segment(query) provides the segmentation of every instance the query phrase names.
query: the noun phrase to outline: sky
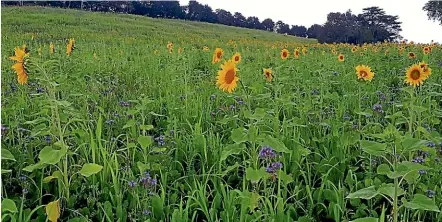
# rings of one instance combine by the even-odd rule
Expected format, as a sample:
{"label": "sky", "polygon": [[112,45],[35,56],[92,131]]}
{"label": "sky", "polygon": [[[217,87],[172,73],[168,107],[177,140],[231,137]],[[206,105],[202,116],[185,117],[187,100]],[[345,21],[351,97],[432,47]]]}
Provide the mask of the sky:
{"label": "sky", "polygon": [[[349,9],[355,14],[361,13],[363,8],[377,6],[385,10],[388,15],[398,15],[399,19],[402,23],[402,30],[401,34],[405,39],[419,43],[428,43],[433,40],[442,44],[442,26],[437,22],[428,20],[426,13],[422,8],[428,0],[346,0],[306,0],[302,1],[296,0],[273,0],[269,1],[257,0],[196,0],[202,4],[208,4],[214,10],[219,8],[224,9],[232,13],[239,12],[246,16],[257,16],[261,21],[269,17],[276,22],[280,20],[289,25],[302,25],[308,27],[314,24],[321,24],[325,23],[328,12],[345,12]],[[180,0],[180,5],[187,5],[189,0]]]}

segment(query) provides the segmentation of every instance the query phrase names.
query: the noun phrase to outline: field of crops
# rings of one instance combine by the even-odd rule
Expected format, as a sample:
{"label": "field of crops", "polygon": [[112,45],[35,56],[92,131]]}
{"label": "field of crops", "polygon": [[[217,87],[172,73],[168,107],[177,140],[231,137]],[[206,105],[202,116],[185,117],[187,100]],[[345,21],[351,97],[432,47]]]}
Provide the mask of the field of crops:
{"label": "field of crops", "polygon": [[442,45],[436,44],[391,43],[387,42],[357,46],[343,44],[319,44],[315,41],[260,31],[185,21],[154,19],[136,16],[31,7],[26,8],[2,7],[1,63],[1,163],[2,221],[178,221],[290,221],[309,222],[442,221],[442,162]]}

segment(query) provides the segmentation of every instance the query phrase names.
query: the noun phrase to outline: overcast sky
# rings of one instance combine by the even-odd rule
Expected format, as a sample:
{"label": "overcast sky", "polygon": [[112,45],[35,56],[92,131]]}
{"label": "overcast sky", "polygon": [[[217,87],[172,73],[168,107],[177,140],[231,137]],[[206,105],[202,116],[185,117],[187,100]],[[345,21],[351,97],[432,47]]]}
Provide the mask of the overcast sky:
{"label": "overcast sky", "polygon": [[[350,9],[354,14],[358,14],[362,12],[362,8],[373,6],[377,6],[385,10],[388,15],[398,15],[401,22],[402,31],[401,35],[406,39],[417,42],[426,43],[433,40],[442,44],[442,27],[439,23],[427,20],[426,12],[421,9],[428,0],[333,0],[305,0],[301,1],[297,0],[272,0],[268,1],[256,0],[197,0],[202,4],[208,4],[214,10],[219,8],[224,9],[232,13],[239,12],[246,16],[257,16],[261,21],[266,18],[270,18],[275,21],[281,20],[286,23],[292,25],[305,25],[307,28],[313,24],[322,24],[326,21],[326,17],[329,12],[344,12]],[[180,0],[181,5],[187,5],[189,0]]]}

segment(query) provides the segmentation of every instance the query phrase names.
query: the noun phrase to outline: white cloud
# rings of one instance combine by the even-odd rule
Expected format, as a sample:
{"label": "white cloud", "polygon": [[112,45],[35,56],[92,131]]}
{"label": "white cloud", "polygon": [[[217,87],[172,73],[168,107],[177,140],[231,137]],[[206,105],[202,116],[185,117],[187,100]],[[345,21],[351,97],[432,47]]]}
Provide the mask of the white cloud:
{"label": "white cloud", "polygon": [[[263,1],[257,0],[198,0],[198,2],[211,6],[213,10],[220,8],[233,12],[240,12],[245,16],[257,16],[261,21],[266,18],[270,18],[275,21],[280,20],[291,25],[303,25],[308,27],[313,24],[322,24],[326,21],[326,17],[329,12],[344,12],[350,9],[353,13],[357,14],[361,12],[364,7],[377,6],[385,10],[388,15],[398,15],[399,19],[402,23],[402,30],[401,35],[406,39],[424,43],[433,40],[438,42],[442,42],[442,26],[435,22],[427,20],[426,12],[421,9],[428,0],[413,0],[409,1],[399,0],[373,0],[369,1],[351,0],[338,0],[332,1],[328,0],[318,1],[280,0]],[[181,4],[188,4],[187,0],[180,0]]]}

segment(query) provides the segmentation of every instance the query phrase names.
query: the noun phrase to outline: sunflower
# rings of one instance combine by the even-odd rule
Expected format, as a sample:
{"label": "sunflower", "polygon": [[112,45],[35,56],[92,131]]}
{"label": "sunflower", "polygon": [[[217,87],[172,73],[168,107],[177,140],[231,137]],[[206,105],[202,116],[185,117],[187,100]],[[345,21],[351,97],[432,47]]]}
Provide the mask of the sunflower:
{"label": "sunflower", "polygon": [[222,57],[224,53],[224,51],[220,48],[216,48],[215,52],[214,52],[212,60],[212,64],[219,63],[217,62],[221,62]]}
{"label": "sunflower", "polygon": [[67,49],[66,53],[69,57],[70,56],[75,46],[74,47],[75,41],[72,37],[70,40],[69,38],[69,43],[67,45]]}
{"label": "sunflower", "polygon": [[169,42],[168,41],[167,48],[167,49],[171,50],[169,49],[173,48],[173,43]]}
{"label": "sunflower", "polygon": [[410,52],[409,51],[408,56],[410,59],[414,59],[416,55],[414,54],[416,53]]}
{"label": "sunflower", "polygon": [[373,79],[374,75],[374,74],[369,66],[361,65],[355,66],[356,72],[358,79],[362,79],[366,81],[371,81]]}
{"label": "sunflower", "polygon": [[425,80],[430,76],[432,71],[431,68],[429,68],[427,63],[423,62],[421,62],[418,64],[421,68],[423,72],[424,77],[424,81]]}
{"label": "sunflower", "polygon": [[307,48],[302,48],[302,52],[304,56],[307,54]]}
{"label": "sunflower", "polygon": [[289,56],[289,51],[287,49],[283,49],[281,52],[281,59],[286,60]]}
{"label": "sunflower", "polygon": [[204,45],[203,50],[205,52],[209,51],[209,49],[206,45],[205,47]]}
{"label": "sunflower", "polygon": [[221,70],[218,71],[217,81],[216,84],[218,88],[229,93],[233,92],[237,86],[237,81],[240,79],[237,76],[238,68],[237,70],[236,65],[232,60],[228,60],[222,65],[221,66]]}
{"label": "sunflower", "polygon": [[267,81],[271,82],[273,78],[272,74],[272,70],[270,69],[263,69],[264,75]]}
{"label": "sunflower", "polygon": [[18,83],[22,85],[25,84],[26,84],[28,76],[26,69],[26,61],[29,56],[29,53],[26,53],[25,46],[22,50],[18,47],[17,46],[14,50],[15,56],[11,56],[10,59],[17,62],[12,67],[12,69],[17,73]]}
{"label": "sunflower", "polygon": [[369,49],[366,47],[364,47],[363,50],[366,51]]}
{"label": "sunflower", "polygon": [[239,64],[241,61],[241,54],[238,52],[237,52],[233,55],[232,60],[235,64]]}
{"label": "sunflower", "polygon": [[352,51],[351,49],[352,53],[355,53],[357,51],[357,47],[356,46],[352,47]]}
{"label": "sunflower", "polygon": [[300,57],[300,53],[298,49],[297,48],[294,52],[294,56],[295,58],[299,58]]}
{"label": "sunflower", "polygon": [[344,59],[344,55],[340,54],[338,57],[338,61],[340,62],[344,62],[345,58]]}
{"label": "sunflower", "polygon": [[49,48],[51,54],[55,52],[55,47],[53,43],[51,41]]}
{"label": "sunflower", "polygon": [[427,46],[423,48],[423,50],[424,54],[428,54],[431,50],[430,47]]}
{"label": "sunflower", "polygon": [[155,56],[156,55],[158,54],[158,50],[156,48],[154,51]]}
{"label": "sunflower", "polygon": [[426,77],[423,70],[419,64],[415,64],[411,66],[406,70],[406,77],[405,82],[413,86],[414,87],[419,86],[422,84]]}
{"label": "sunflower", "polygon": [[178,49],[178,53],[181,54],[182,52],[182,48],[180,46]]}

